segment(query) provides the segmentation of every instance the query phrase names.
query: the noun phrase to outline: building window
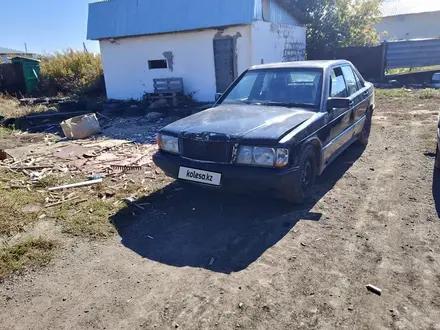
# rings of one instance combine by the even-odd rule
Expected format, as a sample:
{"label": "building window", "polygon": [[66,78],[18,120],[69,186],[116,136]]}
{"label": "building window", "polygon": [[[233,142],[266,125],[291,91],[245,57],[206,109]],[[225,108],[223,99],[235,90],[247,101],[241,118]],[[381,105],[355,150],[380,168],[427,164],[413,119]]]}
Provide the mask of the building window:
{"label": "building window", "polygon": [[168,68],[167,61],[165,60],[150,60],[149,62],[148,60],[149,69],[164,69]]}

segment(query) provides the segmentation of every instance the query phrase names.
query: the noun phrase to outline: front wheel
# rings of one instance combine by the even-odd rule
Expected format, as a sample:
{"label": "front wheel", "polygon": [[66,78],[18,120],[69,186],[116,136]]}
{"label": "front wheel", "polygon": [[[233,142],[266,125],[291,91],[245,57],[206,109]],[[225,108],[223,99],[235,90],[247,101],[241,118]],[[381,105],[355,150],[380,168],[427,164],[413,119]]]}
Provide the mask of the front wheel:
{"label": "front wheel", "polygon": [[299,157],[299,182],[292,182],[290,191],[287,194],[286,198],[289,202],[298,204],[303,202],[309,198],[312,194],[312,189],[314,185],[317,174],[317,169],[318,165],[316,161],[316,157],[315,150],[313,146],[309,145],[302,151]]}

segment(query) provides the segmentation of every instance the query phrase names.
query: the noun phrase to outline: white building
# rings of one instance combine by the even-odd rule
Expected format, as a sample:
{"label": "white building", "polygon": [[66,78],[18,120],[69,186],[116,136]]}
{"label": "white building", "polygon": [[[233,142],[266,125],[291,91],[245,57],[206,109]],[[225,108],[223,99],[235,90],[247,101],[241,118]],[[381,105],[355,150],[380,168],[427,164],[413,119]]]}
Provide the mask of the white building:
{"label": "white building", "polygon": [[376,30],[380,35],[382,41],[390,41],[414,39],[436,38],[440,38],[440,0],[385,0],[382,4],[381,10],[382,12],[382,21],[376,25]]}
{"label": "white building", "polygon": [[213,101],[217,92],[223,92],[234,79],[251,65],[264,63],[301,60],[305,59],[306,32],[295,17],[288,0],[110,0],[90,4],[88,24],[88,39],[99,40],[108,98],[115,99],[138,99],[146,93],[154,92],[153,79],[162,78],[183,78],[185,94],[193,93],[196,100],[203,101]]}

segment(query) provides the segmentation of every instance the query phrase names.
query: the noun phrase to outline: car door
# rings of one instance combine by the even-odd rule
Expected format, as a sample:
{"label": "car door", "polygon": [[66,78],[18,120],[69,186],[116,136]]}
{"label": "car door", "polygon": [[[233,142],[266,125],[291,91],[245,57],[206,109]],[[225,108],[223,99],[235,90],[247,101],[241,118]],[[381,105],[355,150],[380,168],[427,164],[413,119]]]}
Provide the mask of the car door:
{"label": "car door", "polygon": [[[352,121],[351,110],[350,108],[343,109],[337,108],[332,109],[328,109],[328,129],[329,133],[324,142],[323,152],[324,162],[327,163],[334,154],[345,144],[346,140],[345,132],[350,126]],[[330,88],[329,93],[329,97],[334,98],[347,98],[349,95],[341,65],[330,69],[330,78],[329,82]]]}
{"label": "car door", "polygon": [[355,70],[349,65],[344,65],[342,69],[346,83],[351,106],[351,115],[350,124],[351,128],[350,137],[352,137],[360,132],[362,129],[365,118],[365,115],[369,104],[368,100],[369,96],[369,91],[364,82],[359,76]]}

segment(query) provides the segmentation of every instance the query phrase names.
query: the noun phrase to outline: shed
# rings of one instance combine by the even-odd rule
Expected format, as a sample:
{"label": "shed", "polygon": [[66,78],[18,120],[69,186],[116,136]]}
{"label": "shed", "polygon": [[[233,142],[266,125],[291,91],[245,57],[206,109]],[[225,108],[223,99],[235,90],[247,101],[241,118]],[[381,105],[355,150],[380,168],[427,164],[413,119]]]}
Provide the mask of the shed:
{"label": "shed", "polygon": [[245,70],[252,65],[266,63],[305,60],[306,30],[295,17],[295,13],[289,1],[282,0],[109,0],[89,4],[88,39],[99,40],[108,97],[114,99],[139,99],[146,93],[154,92],[154,79],[175,78],[183,78],[184,94],[193,94],[195,99],[202,101],[213,101],[217,92],[222,92]]}
{"label": "shed", "polygon": [[440,38],[440,1],[436,0],[385,0],[381,5],[382,20],[375,26],[377,31],[380,35],[382,41],[391,41],[417,39]]}

